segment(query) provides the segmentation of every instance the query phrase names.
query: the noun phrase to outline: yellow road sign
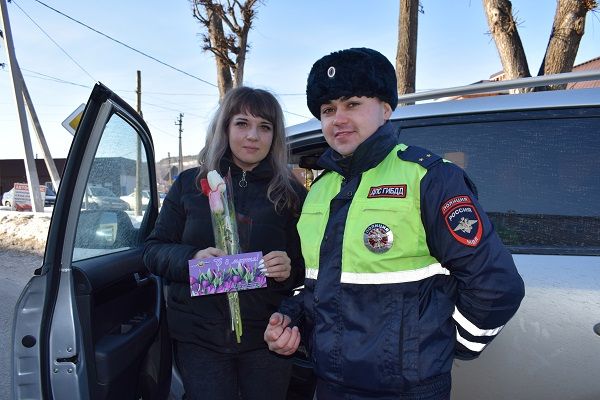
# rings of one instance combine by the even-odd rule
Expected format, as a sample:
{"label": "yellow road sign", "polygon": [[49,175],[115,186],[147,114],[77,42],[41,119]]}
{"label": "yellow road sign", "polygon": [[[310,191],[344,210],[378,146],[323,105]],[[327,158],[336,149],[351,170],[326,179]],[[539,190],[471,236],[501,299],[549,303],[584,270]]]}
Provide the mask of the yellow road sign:
{"label": "yellow road sign", "polygon": [[62,126],[73,135],[74,135],[81,120],[85,106],[85,104],[82,104],[62,122]]}

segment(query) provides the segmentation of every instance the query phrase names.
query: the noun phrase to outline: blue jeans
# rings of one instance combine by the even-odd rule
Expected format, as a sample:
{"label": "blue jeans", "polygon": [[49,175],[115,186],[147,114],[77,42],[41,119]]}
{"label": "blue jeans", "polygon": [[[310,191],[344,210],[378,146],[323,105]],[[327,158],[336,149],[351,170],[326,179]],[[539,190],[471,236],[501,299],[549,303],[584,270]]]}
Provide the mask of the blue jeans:
{"label": "blue jeans", "polygon": [[292,361],[291,357],[283,357],[271,352],[266,348],[240,353],[229,354],[216,352],[194,344],[179,342],[175,342],[174,346],[176,362],[183,381],[187,400],[272,400],[285,399],[291,375]]}

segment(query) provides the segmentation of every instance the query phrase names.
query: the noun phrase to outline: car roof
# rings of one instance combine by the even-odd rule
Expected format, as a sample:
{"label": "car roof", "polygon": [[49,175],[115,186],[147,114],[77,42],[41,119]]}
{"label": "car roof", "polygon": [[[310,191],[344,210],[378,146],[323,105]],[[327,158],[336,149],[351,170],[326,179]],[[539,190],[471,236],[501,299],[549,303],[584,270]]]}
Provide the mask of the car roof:
{"label": "car roof", "polygon": [[[447,115],[454,115],[501,111],[506,112],[527,109],[543,109],[590,106],[600,106],[599,90],[595,88],[583,89],[537,92],[510,95],[504,94],[492,96],[459,99],[455,98],[447,98],[429,102],[397,107],[392,114],[390,120],[394,120]],[[286,129],[287,138],[291,138],[297,135],[321,130],[320,121],[314,118],[306,122],[291,126]]]}
{"label": "car roof", "polygon": [[[425,117],[456,116],[463,114],[471,114],[495,112],[512,112],[520,110],[534,110],[577,107],[600,106],[600,88],[540,91],[508,95],[510,89],[521,88],[531,86],[537,87],[584,79],[600,79],[600,71],[595,71],[576,72],[496,82],[488,82],[453,88],[411,94],[399,96],[399,105],[394,111],[390,119],[391,121],[416,119]],[[320,121],[314,118],[306,122],[291,126],[286,128],[286,139],[292,151],[291,161],[296,164],[300,156],[321,153],[324,143]],[[480,97],[468,97],[479,92]],[[417,100],[424,102],[414,104]],[[467,97],[456,97],[463,94]],[[400,104],[411,104],[404,106]]]}

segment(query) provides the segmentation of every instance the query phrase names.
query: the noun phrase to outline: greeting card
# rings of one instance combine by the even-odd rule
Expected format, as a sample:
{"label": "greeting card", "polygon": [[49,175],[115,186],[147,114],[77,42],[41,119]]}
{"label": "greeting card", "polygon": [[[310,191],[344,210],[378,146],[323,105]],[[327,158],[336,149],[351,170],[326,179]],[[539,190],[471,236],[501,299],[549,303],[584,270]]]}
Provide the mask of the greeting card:
{"label": "greeting card", "polygon": [[189,272],[191,296],[198,296],[221,293],[227,293],[267,287],[266,275],[258,268],[262,258],[262,252],[252,252],[205,259],[195,259],[189,260]]}

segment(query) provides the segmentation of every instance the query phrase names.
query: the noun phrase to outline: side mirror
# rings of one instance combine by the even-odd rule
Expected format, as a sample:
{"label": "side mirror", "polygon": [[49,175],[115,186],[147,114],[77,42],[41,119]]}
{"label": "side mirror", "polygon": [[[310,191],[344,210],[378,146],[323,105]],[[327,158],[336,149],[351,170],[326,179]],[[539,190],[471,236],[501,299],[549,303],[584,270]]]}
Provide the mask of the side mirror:
{"label": "side mirror", "polygon": [[75,247],[83,249],[113,249],[125,246],[125,243],[131,243],[131,235],[135,234],[136,230],[126,212],[118,210],[82,210],[80,214],[75,242]]}

